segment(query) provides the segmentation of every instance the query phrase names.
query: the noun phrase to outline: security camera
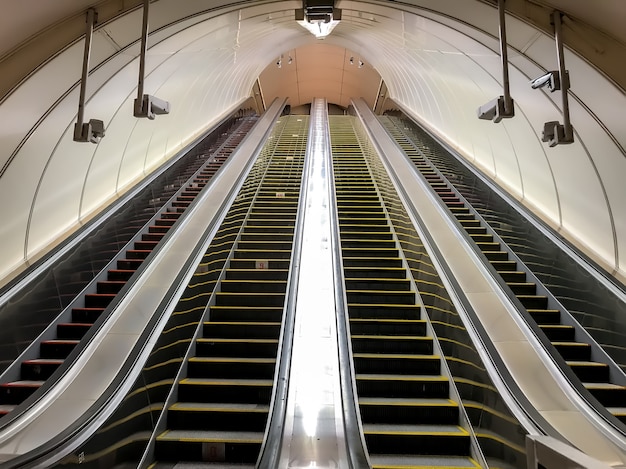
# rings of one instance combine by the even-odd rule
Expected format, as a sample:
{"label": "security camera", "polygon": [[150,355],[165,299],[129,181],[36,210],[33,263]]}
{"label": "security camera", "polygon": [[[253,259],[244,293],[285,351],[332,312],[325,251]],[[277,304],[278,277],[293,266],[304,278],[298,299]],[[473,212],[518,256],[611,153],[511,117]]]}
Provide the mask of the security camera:
{"label": "security camera", "polygon": [[75,123],[73,140],[77,142],[90,142],[96,144],[105,136],[105,129],[103,121],[95,119],[91,119],[88,123]]}
{"label": "security camera", "polygon": [[479,119],[487,120],[491,120],[495,123],[499,122],[504,118],[509,118],[514,117],[514,102],[511,98],[510,109],[507,113],[504,96],[499,96],[499,97],[479,107],[477,113]]}
{"label": "security camera", "polygon": [[[542,141],[549,144],[550,147],[553,147],[559,144],[566,144],[573,143],[573,137],[567,137],[567,134],[565,125],[561,124],[557,121],[550,121],[545,123],[542,133]],[[570,125],[570,135],[573,135],[573,131]]]}
{"label": "security camera", "polygon": [[558,71],[551,71],[531,81],[531,88],[536,89],[542,88],[547,86],[550,91],[553,92],[561,89],[561,84],[560,75]]}
{"label": "security camera", "polygon": [[154,119],[156,115],[162,115],[170,113],[170,104],[166,101],[150,95],[144,94],[140,101],[138,97],[134,102],[134,117],[146,117],[152,120]]}

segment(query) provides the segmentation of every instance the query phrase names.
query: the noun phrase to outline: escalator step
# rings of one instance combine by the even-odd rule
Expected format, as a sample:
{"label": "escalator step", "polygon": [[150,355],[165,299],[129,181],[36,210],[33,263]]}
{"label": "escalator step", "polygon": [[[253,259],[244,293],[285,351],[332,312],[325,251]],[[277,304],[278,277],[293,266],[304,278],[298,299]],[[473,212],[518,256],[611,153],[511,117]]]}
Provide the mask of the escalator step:
{"label": "escalator step", "polygon": [[269,404],[273,385],[273,379],[215,379],[193,378],[185,378],[180,381],[178,389],[178,399],[182,401],[191,402],[212,402]]}
{"label": "escalator step", "polygon": [[255,241],[240,241],[237,245],[237,250],[250,251],[291,251],[292,247],[292,240],[284,241],[272,241],[262,240],[258,241],[254,240]]}
{"label": "escalator step", "polygon": [[258,457],[264,434],[263,432],[235,432],[201,431],[167,430],[156,438],[155,451],[155,459],[162,461],[206,461],[240,463],[255,463]]}
{"label": "escalator step", "polygon": [[354,353],[354,360],[355,372],[358,374],[389,374],[412,375],[435,375],[441,372],[441,368],[440,357],[435,355],[384,354]]}
{"label": "escalator step", "polygon": [[447,456],[412,456],[384,454],[372,454],[370,460],[372,469],[444,469],[480,469],[481,466],[471,457]]}
{"label": "escalator step", "polygon": [[527,311],[530,315],[538,324],[543,325],[560,325],[560,314],[561,314],[559,310],[537,309],[530,308]]}
{"label": "escalator step", "polygon": [[347,239],[344,237],[342,237],[341,245],[342,249],[361,250],[367,250],[374,249],[378,250],[385,249],[395,249],[396,245],[395,241],[391,240],[369,239],[371,240],[355,239]]}
{"label": "escalator step", "polygon": [[424,336],[426,333],[426,321],[422,320],[380,319],[368,319],[350,318],[350,330],[353,335],[401,335]]}
{"label": "escalator step", "polygon": [[507,284],[511,289],[515,295],[524,295],[528,296],[536,294],[536,289],[537,287],[535,283],[529,282],[520,282],[522,283],[514,282],[507,282]]}
{"label": "escalator step", "polygon": [[251,307],[265,306],[268,307],[281,307],[284,305],[285,295],[284,293],[257,293],[239,292],[235,293],[227,292],[217,292],[215,298],[216,302],[216,306],[228,306]]}
{"label": "escalator step", "polygon": [[288,270],[268,269],[227,269],[226,272],[225,279],[230,281],[237,280],[252,280],[275,281],[286,282],[288,277]]}
{"label": "escalator step", "polygon": [[626,424],[626,407],[610,407],[612,408],[607,408],[607,410],[623,423]]}
{"label": "escalator step", "polygon": [[127,282],[118,280],[114,281],[109,280],[107,281],[101,281],[97,282],[97,292],[103,294],[117,294]]}
{"label": "escalator step", "polygon": [[174,430],[195,430],[228,431],[263,432],[266,426],[269,410],[269,405],[225,403],[178,402],[169,407],[167,417],[168,428]]}
{"label": "escalator step", "polygon": [[476,242],[476,244],[480,250],[484,252],[493,251],[499,252],[501,246],[499,242]]}
{"label": "escalator step", "polygon": [[116,294],[110,293],[91,293],[85,295],[85,307],[90,308],[106,308],[113,299],[115,298]]}
{"label": "escalator step", "polygon": [[245,322],[253,322],[257,321],[272,322],[277,322],[282,321],[283,311],[282,305],[279,307],[251,307],[229,306],[221,306],[215,305],[210,307],[210,320],[224,322],[222,321],[232,322],[236,321]]}
{"label": "escalator step", "polygon": [[[505,282],[524,283],[526,279],[526,273],[522,271],[502,271],[498,272]],[[506,254],[508,253],[503,253]]]}
{"label": "escalator step", "polygon": [[397,305],[363,304],[356,304],[352,303],[348,305],[351,319],[378,319],[382,318],[387,319],[410,320],[417,320],[421,319],[421,306],[412,304],[410,305]]}
{"label": "escalator step", "polygon": [[371,268],[355,267],[347,267],[343,269],[346,280],[369,278],[401,279],[406,279],[406,271],[404,268],[386,267],[375,267]]}
{"label": "escalator step", "polygon": [[153,250],[143,249],[130,249],[126,251],[127,260],[128,259],[138,259],[145,260],[152,251]]}
{"label": "escalator step", "polygon": [[143,259],[121,259],[117,261],[117,268],[120,270],[132,270],[134,271],[138,269],[143,262]]}
{"label": "escalator step", "polygon": [[289,260],[287,259],[283,260],[279,259],[270,259],[266,257],[260,257],[258,261],[263,261],[265,265],[265,269],[258,269],[257,266],[257,260],[253,259],[231,259],[230,264],[231,269],[243,270],[241,269],[268,270],[284,270],[288,269],[289,265]]}
{"label": "escalator step", "polygon": [[497,261],[490,261],[490,263],[498,272],[505,271],[516,271],[517,269],[517,262],[513,260],[499,260]]}
{"label": "escalator step", "polygon": [[79,340],[63,340],[56,339],[52,340],[46,340],[41,342],[40,347],[40,352],[41,358],[56,358],[63,359],[67,357],[79,342]]}
{"label": "escalator step", "polygon": [[547,308],[547,304],[548,298],[542,295],[516,295],[524,307],[528,309],[543,309]]}
{"label": "escalator step", "polygon": [[392,233],[388,231],[370,232],[365,231],[361,230],[352,232],[346,230],[341,233],[341,240],[346,242],[367,241],[391,241],[394,239]]}
{"label": "escalator step", "polygon": [[168,232],[170,227],[169,225],[165,226],[159,225],[153,225],[148,228],[149,233],[153,233],[164,234]]}
{"label": "escalator step", "polygon": [[623,407],[626,402],[626,386],[624,386],[608,383],[583,383],[590,392],[600,403],[606,407]]}
{"label": "escalator step", "polygon": [[60,339],[82,339],[82,338],[92,326],[94,324],[80,323],[58,323],[57,326],[57,338]]}
{"label": "escalator step", "polygon": [[201,338],[196,341],[196,355],[207,357],[213,356],[228,357],[248,357],[271,358],[276,357],[278,349],[278,339],[239,339]]}
{"label": "escalator step", "polygon": [[23,380],[10,382],[0,384],[0,404],[19,405],[43,385],[44,381],[36,380],[38,381]]}
{"label": "escalator step", "polygon": [[348,223],[340,223],[340,231],[342,239],[345,233],[350,237],[354,236],[360,232],[368,233],[378,233],[385,234],[389,233],[389,227],[386,225],[373,225],[366,227],[361,226],[363,225],[356,225]]}
{"label": "escalator step", "polygon": [[221,293],[284,293],[286,290],[286,281],[260,280],[243,280],[245,279],[231,280],[225,279],[220,283]]}
{"label": "escalator step", "polygon": [[359,268],[364,268],[368,267],[377,268],[402,268],[402,260],[399,258],[372,258],[368,256],[363,257],[355,257],[343,258],[343,264],[344,268],[348,268],[352,267]]}
{"label": "escalator step", "polygon": [[[508,253],[505,251],[494,250],[492,251],[483,251],[483,253],[488,260],[493,262],[508,261]],[[499,272],[506,281],[505,274],[506,276],[507,272]],[[521,281],[525,280],[525,273]]]}
{"label": "escalator step", "polygon": [[188,362],[188,377],[204,377],[221,378],[262,379],[269,379],[273,378],[276,358],[243,358],[221,357],[191,357]]}
{"label": "escalator step", "polygon": [[357,248],[342,248],[342,254],[344,258],[344,263],[346,258],[359,258],[370,257],[392,258],[397,257],[399,253],[398,249],[389,247],[391,248],[373,248],[369,249]]}
{"label": "escalator step", "polygon": [[457,425],[459,420],[459,408],[458,404],[449,399],[406,399],[374,398],[360,398],[359,403],[362,421],[365,424],[375,423],[380,424],[413,424],[417,421],[421,424],[444,425]]}
{"label": "escalator step", "polygon": [[112,270],[108,270],[108,280],[113,281],[128,281],[130,278],[135,272],[135,270],[125,270],[116,269]]}
{"label": "escalator step", "polygon": [[586,343],[572,342],[552,342],[552,344],[557,350],[565,360],[582,361],[589,361],[591,358],[591,348],[590,344]]}
{"label": "escalator step", "polygon": [[415,454],[417,447],[422,455],[464,455],[470,456],[470,437],[468,432],[459,426],[451,425],[392,425],[364,424],[363,429],[367,447],[370,453],[381,454]]}
{"label": "escalator step", "polygon": [[254,260],[258,259],[279,260],[286,260],[290,259],[291,255],[291,250],[275,250],[275,251],[247,249],[247,250],[238,249],[234,252],[233,257],[235,259],[241,259]]}
{"label": "escalator step", "polygon": [[91,324],[95,323],[100,316],[104,310],[104,308],[72,308],[72,321],[76,323]]}
{"label": "escalator step", "polygon": [[598,383],[609,382],[609,369],[608,365],[604,363],[581,361],[567,361],[566,363],[570,366],[579,379],[584,383]]}
{"label": "escalator step", "polygon": [[550,341],[571,341],[575,340],[575,330],[573,326],[565,325],[555,325],[543,324],[539,326],[546,335]]}
{"label": "escalator step", "polygon": [[142,236],[142,240],[145,241],[150,241],[158,243],[162,240],[165,234],[166,233],[154,233],[148,232],[150,233],[143,233]]}
{"label": "escalator step", "polygon": [[150,251],[154,250],[154,249],[160,241],[160,239],[156,240],[149,240],[141,239],[143,240],[135,241],[134,245],[134,249],[137,250],[145,250]]}
{"label": "escalator step", "polygon": [[63,363],[64,359],[48,359],[39,358],[35,359],[25,360],[21,363],[21,371],[20,375],[23,380],[32,381],[47,380],[58,368]]}
{"label": "escalator step", "polygon": [[351,304],[388,305],[413,305],[415,302],[416,296],[414,291],[386,291],[364,290],[346,290],[347,301]]}
{"label": "escalator step", "polygon": [[203,337],[210,337],[227,338],[234,337],[252,339],[274,339],[279,337],[281,325],[281,322],[216,322],[213,321],[204,323],[203,332]]}
{"label": "escalator step", "polygon": [[388,291],[410,291],[412,287],[411,281],[408,279],[368,278],[346,278],[345,283],[345,288],[348,290],[356,290],[365,291],[369,290]]}
{"label": "escalator step", "polygon": [[432,355],[433,351],[433,342],[431,337],[390,336],[376,335],[356,335],[352,334],[352,349],[354,353],[367,353],[388,354],[390,353],[401,354]]}

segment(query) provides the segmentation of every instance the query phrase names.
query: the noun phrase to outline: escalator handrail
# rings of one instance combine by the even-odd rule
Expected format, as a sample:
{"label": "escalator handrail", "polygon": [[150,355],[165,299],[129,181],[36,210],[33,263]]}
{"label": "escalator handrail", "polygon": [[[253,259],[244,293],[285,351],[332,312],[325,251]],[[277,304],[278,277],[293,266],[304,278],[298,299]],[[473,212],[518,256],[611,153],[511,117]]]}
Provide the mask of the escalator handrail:
{"label": "escalator handrail", "polygon": [[[175,307],[177,299],[186,286],[188,278],[192,275],[199,258],[201,259],[211,238],[217,230],[222,219],[232,204],[239,188],[248,170],[262,146],[258,141],[245,169],[237,176],[236,181],[228,190],[218,210],[186,260],[183,269],[178,272],[172,285],[168,287],[163,299],[145,327],[113,381],[91,406],[73,423],[51,439],[29,452],[23,454],[3,463],[3,468],[49,467],[88,439],[106,420],[119,405],[138,377],[151,351],[153,345],[167,321],[169,312]],[[287,100],[275,100],[275,108],[269,107],[275,112],[267,114],[266,120],[272,123],[282,110]],[[259,140],[264,141],[272,126],[267,125],[265,137]],[[257,125],[261,125],[261,119]]]}
{"label": "escalator handrail", "polygon": [[[335,282],[334,290],[335,294],[336,320],[342,404],[345,440],[349,466],[352,469],[371,468],[371,464],[366,446],[358,402],[355,371],[351,340],[348,310],[348,304],[342,258],[335,184],[334,170],[332,162],[328,165],[329,191],[329,205],[331,225],[331,247],[333,254],[333,266]],[[331,142],[329,134],[327,140],[329,147]],[[330,133],[326,125],[326,132]],[[329,149],[329,155],[333,153]]]}

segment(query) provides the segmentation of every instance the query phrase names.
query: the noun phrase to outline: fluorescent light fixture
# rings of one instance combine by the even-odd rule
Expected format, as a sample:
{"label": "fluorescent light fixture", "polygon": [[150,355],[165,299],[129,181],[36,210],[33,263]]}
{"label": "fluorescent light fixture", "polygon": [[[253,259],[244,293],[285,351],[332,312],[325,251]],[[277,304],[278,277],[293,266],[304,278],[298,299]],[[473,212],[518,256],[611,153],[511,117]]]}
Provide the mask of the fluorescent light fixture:
{"label": "fluorescent light fixture", "polygon": [[342,10],[334,7],[334,0],[303,0],[303,9],[295,9],[295,18],[298,23],[317,38],[322,39],[329,35],[341,20]]}
{"label": "fluorescent light fixture", "polygon": [[298,21],[298,23],[312,34],[318,39],[323,39],[329,35],[333,30],[339,22],[338,20],[333,20],[326,22],[321,21],[317,21],[309,22],[305,20]]}

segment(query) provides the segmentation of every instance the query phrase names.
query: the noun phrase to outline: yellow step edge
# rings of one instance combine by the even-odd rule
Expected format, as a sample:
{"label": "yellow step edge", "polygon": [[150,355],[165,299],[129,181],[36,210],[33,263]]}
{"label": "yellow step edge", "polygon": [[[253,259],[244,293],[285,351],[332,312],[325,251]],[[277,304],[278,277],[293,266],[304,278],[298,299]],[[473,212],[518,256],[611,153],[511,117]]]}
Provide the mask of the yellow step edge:
{"label": "yellow step edge", "polygon": [[251,326],[255,326],[270,325],[279,326],[282,324],[279,322],[263,322],[241,321],[230,321],[232,322],[224,321],[206,321],[202,324],[207,325],[232,325]]}
{"label": "yellow step edge", "polygon": [[369,435],[388,435],[411,436],[431,435],[438,436],[469,436],[469,433],[463,428],[459,426],[455,426],[459,430],[458,432],[446,431],[394,431],[388,430],[378,431],[368,430],[364,430],[364,434]]}
{"label": "yellow step edge", "polygon": [[258,358],[236,357],[193,357],[189,358],[189,362],[206,363],[251,363],[264,364],[275,363],[277,360],[270,358]]}
{"label": "yellow step edge", "polygon": [[[229,443],[252,444],[261,444],[263,440],[261,439],[237,439],[229,438],[225,439],[217,438],[205,438],[197,437],[199,438],[187,437],[178,437],[174,439],[181,442],[210,443]],[[167,435],[171,430],[167,430],[157,437],[157,440],[169,439]]]}
{"label": "yellow step edge", "polygon": [[264,408],[237,408],[207,407],[188,407],[182,406],[178,403],[174,403],[176,404],[171,405],[168,410],[173,410],[185,412],[213,412],[238,413],[269,413],[269,406],[264,406]]}
{"label": "yellow step edge", "polygon": [[[372,469],[483,469],[473,458],[467,457],[467,459],[473,466],[446,465],[444,466],[422,465],[388,464],[371,464]],[[438,458],[445,462],[445,456],[441,456]],[[495,469],[492,465],[491,469]]]}
{"label": "yellow step edge", "polygon": [[426,320],[418,319],[395,319],[375,318],[371,319],[361,318],[351,318],[349,322],[369,322],[392,323],[400,323],[398,324],[407,323],[426,323]]}
{"label": "yellow step edge", "polygon": [[[208,380],[202,380],[185,378],[181,380],[180,379],[179,384],[199,385],[200,386],[215,385],[219,386],[226,385],[249,386],[264,386],[273,387],[273,380],[237,380],[233,379],[232,381]],[[253,381],[255,382],[248,382]]]}
{"label": "yellow step edge", "polygon": [[426,341],[432,341],[432,337],[426,336],[410,336],[388,335],[356,335],[352,334],[351,337],[352,339],[359,338],[357,339],[389,340],[405,340]]}
{"label": "yellow step edge", "polygon": [[372,405],[395,406],[400,406],[423,407],[458,407],[459,403],[449,399],[447,399],[447,402],[432,403],[428,402],[417,402],[403,401],[383,402],[367,401],[368,398],[359,399],[359,405]]}
{"label": "yellow step edge", "polygon": [[209,337],[207,338],[203,337],[197,339],[197,342],[218,343],[241,343],[276,344],[278,343],[278,339],[271,339],[239,338],[213,338]]}
{"label": "yellow step edge", "polygon": [[437,360],[441,359],[441,356],[437,355],[406,354],[388,354],[366,353],[354,353],[353,356],[359,358],[382,359],[396,358],[403,359],[423,360],[426,359],[432,360],[437,359]]}

